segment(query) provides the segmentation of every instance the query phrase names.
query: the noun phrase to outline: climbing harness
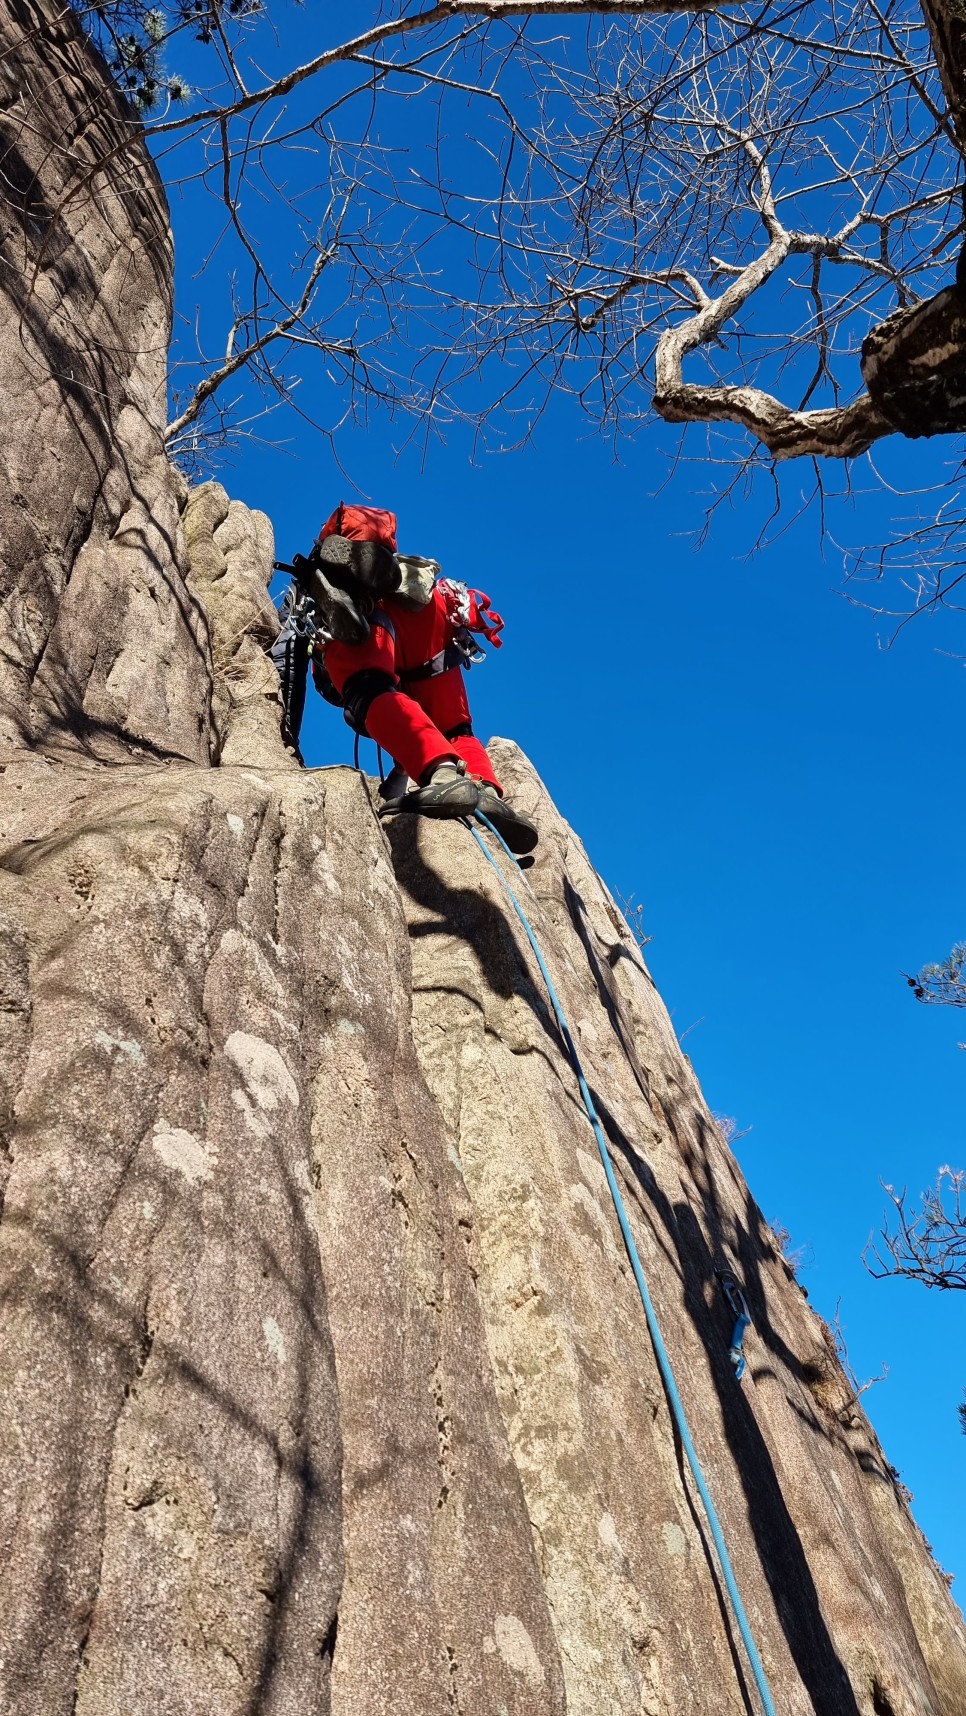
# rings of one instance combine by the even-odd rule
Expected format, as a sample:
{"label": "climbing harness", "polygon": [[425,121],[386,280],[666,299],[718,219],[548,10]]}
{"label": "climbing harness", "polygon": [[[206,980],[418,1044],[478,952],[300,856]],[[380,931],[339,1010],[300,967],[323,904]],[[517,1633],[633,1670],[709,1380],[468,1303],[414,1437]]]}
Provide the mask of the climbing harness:
{"label": "climbing harness", "polygon": [[397,675],[401,687],[405,688],[413,684],[440,676],[455,667],[466,668],[485,659],[485,653],[477,644],[466,628],[461,628],[444,648],[430,659],[414,667],[399,669]]}
{"label": "climbing harness", "polygon": [[751,1326],[752,1321],[743,1291],[733,1276],[725,1272],[717,1271],[723,1294],[735,1319],[729,1349],[729,1357],[734,1368],[736,1381],[740,1381],[746,1368],[746,1361],[743,1350],[743,1341],[746,1330]]}
{"label": "climbing harness", "polygon": [[[438,677],[456,667],[466,669],[486,659],[486,653],[476,641],[469,626],[461,622],[447,643],[432,657],[414,666],[397,668],[396,673],[400,686],[405,689],[410,685]],[[390,614],[382,606],[376,606],[368,616],[370,627],[382,627],[396,642],[397,628]],[[441,589],[457,588],[467,597],[467,610],[482,629],[483,622],[470,598],[475,598],[479,593],[467,590],[466,586],[453,586],[450,581],[437,580],[437,587]],[[498,620],[501,627],[504,623],[486,609],[488,616]],[[494,635],[491,639],[500,648],[500,642]],[[456,616],[451,613],[450,617],[454,624]],[[489,598],[481,597],[481,602],[486,602]]]}
{"label": "climbing harness", "polygon": [[[476,827],[468,824],[473,837],[504,887],[536,959],[597,1145],[629,1260],[640,1295],[655,1354],[684,1452],[703,1506],[734,1615],[766,1716],[776,1716],[774,1701],[739,1590],[717,1513],[693,1442],[684,1409],[609,1154],[605,1137],[562,1006],[530,923],[510,883]],[[509,858],[514,856],[488,817],[478,810],[475,817],[493,834]]]}

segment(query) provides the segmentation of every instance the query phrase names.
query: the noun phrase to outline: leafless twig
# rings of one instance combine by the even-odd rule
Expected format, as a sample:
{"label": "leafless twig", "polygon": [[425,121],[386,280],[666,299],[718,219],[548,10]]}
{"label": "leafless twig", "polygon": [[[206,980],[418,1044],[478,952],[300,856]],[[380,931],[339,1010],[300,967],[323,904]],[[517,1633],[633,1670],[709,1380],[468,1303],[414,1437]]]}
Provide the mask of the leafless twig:
{"label": "leafless twig", "polygon": [[877,1236],[871,1235],[863,1256],[866,1266],[874,1277],[900,1276],[943,1290],[966,1289],[966,1200],[964,1171],[954,1170],[947,1165],[940,1168],[935,1186],[923,1193],[919,1205],[909,1206],[906,1188],[898,1191],[891,1185],[883,1185],[892,1203],[894,1226],[887,1219]]}

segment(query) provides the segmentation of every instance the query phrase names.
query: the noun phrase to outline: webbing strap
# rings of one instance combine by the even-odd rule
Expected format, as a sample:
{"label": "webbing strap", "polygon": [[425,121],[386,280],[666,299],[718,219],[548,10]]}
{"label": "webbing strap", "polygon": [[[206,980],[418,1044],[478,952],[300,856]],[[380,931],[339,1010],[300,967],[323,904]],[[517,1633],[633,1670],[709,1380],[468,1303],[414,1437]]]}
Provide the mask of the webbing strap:
{"label": "webbing strap", "polygon": [[451,641],[431,659],[415,667],[398,671],[398,677],[401,685],[411,684],[438,676],[454,667],[465,665],[466,655]]}
{"label": "webbing strap", "polygon": [[[593,1130],[628,1257],[640,1295],[654,1351],[684,1452],[704,1509],[734,1615],[766,1716],[776,1716],[775,1705],[739,1590],[717,1513],[692,1439],[685,1412],[610,1157],[605,1137],[562,1006],[531,925],[509,882],[476,828],[468,825],[486,859],[498,875],[526,935],[537,962],[570,1063],[574,1071],[587,1116]],[[496,838],[508,857],[515,863],[514,855],[490,820],[478,809],[474,814]]]}

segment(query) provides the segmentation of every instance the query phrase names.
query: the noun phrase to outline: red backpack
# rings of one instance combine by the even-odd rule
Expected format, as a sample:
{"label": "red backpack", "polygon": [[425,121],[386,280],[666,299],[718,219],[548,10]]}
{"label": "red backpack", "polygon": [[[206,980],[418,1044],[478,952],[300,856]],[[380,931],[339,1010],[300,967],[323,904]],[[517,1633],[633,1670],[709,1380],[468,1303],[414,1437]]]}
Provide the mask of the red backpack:
{"label": "red backpack", "polygon": [[321,541],[332,535],[339,535],[351,541],[369,541],[378,543],[393,555],[397,550],[397,519],[394,513],[377,508],[341,503],[322,527],[318,540]]}

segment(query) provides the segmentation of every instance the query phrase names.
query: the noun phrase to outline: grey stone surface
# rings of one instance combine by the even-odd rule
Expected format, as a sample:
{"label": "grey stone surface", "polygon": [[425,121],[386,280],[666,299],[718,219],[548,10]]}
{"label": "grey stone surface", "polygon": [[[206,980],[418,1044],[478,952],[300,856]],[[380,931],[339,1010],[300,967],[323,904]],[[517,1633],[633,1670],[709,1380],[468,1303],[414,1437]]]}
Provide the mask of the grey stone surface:
{"label": "grey stone surface", "polygon": [[[0,1710],[21,1712],[246,1711],[324,1709],[330,1635],[342,1577],[339,1410],[311,1194],[311,1096],[302,1059],[302,1015],[316,967],[286,943],[311,858],[312,801],[285,827],[282,794],[250,772],[65,767],[29,756],[4,773],[0,892],[17,934],[6,992],[19,996],[20,948],[27,944],[29,1015],[21,1002],[13,1017],[21,1026],[0,1238],[0,1373],[3,1377],[0,1608],[4,1617]],[[296,896],[283,897],[288,860]]]}
{"label": "grey stone surface", "polygon": [[299,767],[279,742],[282,711],[278,677],[268,652],[279,631],[278,616],[267,591],[274,560],[274,535],[269,517],[230,499],[222,486],[211,481],[190,491],[182,515],[188,562],[188,590],[197,600],[208,623],[212,666],[212,760],[226,765],[236,762],[260,763],[270,767]]}
{"label": "grey stone surface", "polygon": [[45,0],[0,0],[0,393],[5,403],[0,468],[0,745],[30,743],[69,754],[129,760],[133,752],[208,760],[211,674],[202,620],[185,587],[185,557],[177,517],[183,483],[165,459],[161,438],[166,412],[166,356],[171,314],[171,245],[164,194],[137,132],[68,8]]}
{"label": "grey stone surface", "polygon": [[[591,1132],[530,952],[495,875],[471,839],[444,825],[398,821],[392,834],[413,935],[416,1042],[427,1077],[458,1140],[459,1175],[470,1199],[482,1260],[480,1286],[494,1375],[535,1532],[571,1708],[595,1716],[627,1711],[740,1711],[743,1704],[706,1547],[706,1531],[676,1448],[666,1401]],[[963,1625],[836,1357],[832,1334],[809,1307],[711,1117],[625,921],[517,748],[497,740],[493,748],[498,774],[542,830],[537,863],[525,880],[503,859],[545,949],[601,1116],[689,1417],[779,1708],[806,1716],[952,1715],[966,1706]],[[715,1271],[731,1271],[743,1285],[754,1320],[747,1379],[736,1385],[727,1354],[732,1322]]]}
{"label": "grey stone surface", "polygon": [[[677,1716],[740,1716],[755,1709],[572,1071],[504,889],[463,824],[379,823],[364,779],[345,769],[300,771],[280,744],[278,692],[264,657],[276,624],[265,590],[272,554],[270,524],[211,483],[192,493],[163,459],[159,435],[170,281],[164,198],[95,59],[54,0],[3,0],[8,170],[16,190],[5,217],[0,369],[13,402],[0,432],[3,723],[0,794],[0,1716]],[[543,835],[531,880],[506,870],[532,914],[587,1068],[685,1401],[781,1716],[961,1716],[966,1704],[964,1626],[836,1359],[829,1333],[805,1302],[706,1107],[626,923],[520,752],[497,740],[498,770]],[[754,1318],[747,1380],[735,1383],[717,1268],[742,1280]],[[118,146],[110,174],[90,174],[97,150]]]}
{"label": "grey stone surface", "polygon": [[0,961],[10,1035],[6,1194],[0,1224],[0,1372],[3,1376],[0,1604],[5,1622],[2,1712],[325,1712],[338,1608],[332,1707],[338,1711],[563,1711],[561,1675],[529,1524],[487,1360],[469,1208],[444,1171],[453,1145],[419,1070],[410,1024],[409,938],[383,836],[362,781],[349,771],[92,767],[27,756],[6,766],[0,829],[0,896],[10,930]]}

